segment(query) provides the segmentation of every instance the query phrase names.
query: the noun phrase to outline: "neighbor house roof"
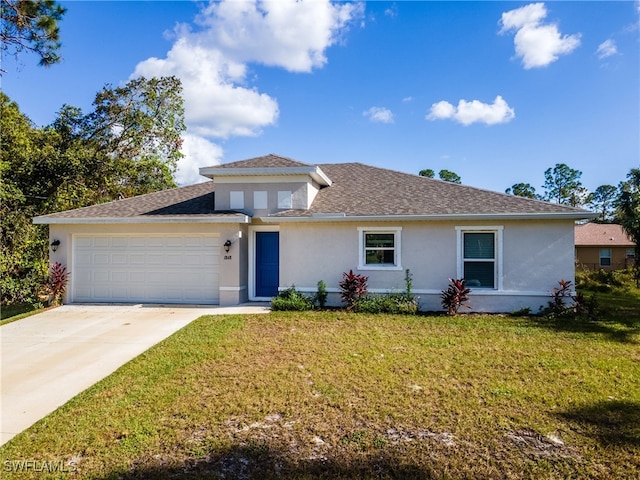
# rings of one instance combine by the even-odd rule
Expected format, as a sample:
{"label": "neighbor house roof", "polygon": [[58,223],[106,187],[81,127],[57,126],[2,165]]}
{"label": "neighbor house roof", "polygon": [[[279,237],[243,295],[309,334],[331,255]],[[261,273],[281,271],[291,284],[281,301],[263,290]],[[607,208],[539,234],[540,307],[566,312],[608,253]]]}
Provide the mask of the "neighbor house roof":
{"label": "neighbor house roof", "polygon": [[214,182],[209,181],[185,187],[171,189],[72,210],[41,216],[34,218],[34,223],[46,224],[51,223],[108,223],[112,222],[125,223],[200,221],[207,222],[244,222],[248,221],[247,216],[236,212],[214,212]]}
{"label": "neighbor house roof", "polygon": [[588,223],[575,226],[575,246],[622,247],[633,247],[635,244],[619,224],[606,224]]}
{"label": "neighbor house roof", "polygon": [[[262,218],[263,221],[350,220],[361,218],[390,219],[408,219],[569,218],[573,219],[592,218],[596,215],[577,208],[515,196],[357,163],[309,165],[284,157],[272,154],[247,160],[201,169],[212,174],[223,171],[270,172],[263,175],[284,170],[289,173],[299,171],[326,179],[308,210],[287,210]],[[190,186],[168,190],[84,208],[37,217],[34,223],[45,223],[165,221],[248,221],[248,216],[235,212],[214,212],[214,182],[210,181]]]}

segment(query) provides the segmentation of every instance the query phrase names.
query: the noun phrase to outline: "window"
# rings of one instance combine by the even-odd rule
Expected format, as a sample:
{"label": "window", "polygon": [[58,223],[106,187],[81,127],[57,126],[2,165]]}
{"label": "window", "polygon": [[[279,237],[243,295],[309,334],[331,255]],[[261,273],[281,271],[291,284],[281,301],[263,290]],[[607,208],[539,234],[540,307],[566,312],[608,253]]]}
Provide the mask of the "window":
{"label": "window", "polygon": [[268,207],[268,198],[267,191],[255,191],[254,194],[254,209],[267,209]]}
{"label": "window", "polygon": [[458,234],[458,278],[464,278],[468,287],[473,288],[500,289],[500,273],[501,265],[499,253],[502,241],[502,227],[456,227]]}
{"label": "window", "polygon": [[292,208],[292,192],[290,191],[278,191],[278,204],[277,208],[282,209],[288,209]]}
{"label": "window", "polygon": [[369,270],[384,269],[401,270],[400,243],[401,227],[385,228],[359,228],[359,269]]}
{"label": "window", "polygon": [[601,248],[600,251],[599,255],[600,261],[600,266],[607,267],[605,266],[610,266],[612,265],[611,260],[611,249],[607,248]]}
{"label": "window", "polygon": [[630,259],[634,259],[635,257],[635,249],[633,248],[628,248],[630,249],[626,249],[626,258]]}
{"label": "window", "polygon": [[242,191],[231,191],[230,194],[230,209],[244,209],[244,192]]}

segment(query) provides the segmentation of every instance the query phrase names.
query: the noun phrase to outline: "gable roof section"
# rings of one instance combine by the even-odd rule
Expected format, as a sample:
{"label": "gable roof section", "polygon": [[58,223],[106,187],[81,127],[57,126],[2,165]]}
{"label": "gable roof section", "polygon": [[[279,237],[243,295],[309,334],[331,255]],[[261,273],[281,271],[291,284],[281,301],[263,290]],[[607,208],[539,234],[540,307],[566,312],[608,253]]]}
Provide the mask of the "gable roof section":
{"label": "gable roof section", "polygon": [[181,188],[176,188],[96,205],[35,217],[33,221],[38,224],[74,223],[107,223],[186,222],[249,222],[246,215],[234,212],[214,212],[214,182],[210,181]]}
{"label": "gable roof section", "polygon": [[541,217],[590,218],[596,215],[581,209],[509,195],[453,183],[356,163],[340,164],[321,164],[320,166],[333,180],[332,187],[320,189],[309,211],[291,211],[280,212],[262,220],[303,217],[332,219],[354,217],[387,217],[460,218],[501,217],[524,218]]}
{"label": "gable roof section", "polygon": [[619,224],[606,224],[588,223],[575,226],[575,246],[613,247],[633,247],[635,244]]}
{"label": "gable roof section", "polygon": [[286,157],[274,154],[269,154],[267,155],[239,161],[226,163],[215,166],[215,168],[223,168],[227,169],[236,168],[254,169],[269,168],[285,168],[308,167],[315,167],[315,165],[305,163]]}

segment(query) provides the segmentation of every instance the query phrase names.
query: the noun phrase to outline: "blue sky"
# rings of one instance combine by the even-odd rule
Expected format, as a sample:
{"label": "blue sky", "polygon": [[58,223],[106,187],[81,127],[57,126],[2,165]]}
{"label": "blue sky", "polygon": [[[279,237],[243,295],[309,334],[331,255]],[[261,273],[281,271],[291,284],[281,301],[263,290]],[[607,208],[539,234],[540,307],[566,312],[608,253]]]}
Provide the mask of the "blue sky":
{"label": "blue sky", "polygon": [[197,168],[276,152],[308,163],[360,162],[411,173],[427,168],[458,172],[464,184],[501,192],[518,182],[531,183],[541,194],[545,170],[560,162],[582,171],[582,182],[590,191],[603,184],[617,185],[631,169],[640,166],[640,2],[339,2],[261,2],[233,0],[213,3],[184,1],[61,2],[68,10],[61,24],[63,62],[50,68],[37,67],[35,56],[3,57],[2,89],[38,126],[49,124],[64,103],[90,109],[95,94],[106,84],[117,86],[138,75],[177,75],[184,83],[187,132],[177,178],[181,185],[200,181]]}

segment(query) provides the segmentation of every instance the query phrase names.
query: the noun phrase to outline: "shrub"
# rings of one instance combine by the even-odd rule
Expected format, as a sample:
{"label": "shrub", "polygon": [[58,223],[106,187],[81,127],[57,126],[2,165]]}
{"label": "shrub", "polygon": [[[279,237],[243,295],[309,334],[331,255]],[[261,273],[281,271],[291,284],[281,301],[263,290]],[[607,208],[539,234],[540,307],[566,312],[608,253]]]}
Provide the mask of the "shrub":
{"label": "shrub", "polygon": [[343,272],[343,279],[339,284],[341,291],[341,298],[347,305],[347,310],[353,310],[358,300],[366,296],[367,292],[367,285],[368,277],[363,275],[355,274],[350,269],[349,273]]}
{"label": "shrub", "polygon": [[391,293],[383,295],[368,295],[358,300],[354,307],[354,311],[360,313],[378,313],[401,314],[412,315],[417,313],[418,307],[417,300],[411,295],[404,293]]}
{"label": "shrub", "polygon": [[323,309],[325,307],[327,299],[326,283],[321,279],[317,284],[317,292],[314,298],[314,303],[317,303],[319,307]]}
{"label": "shrub", "polygon": [[596,319],[599,309],[596,299],[594,295],[588,298],[580,293],[573,295],[571,281],[559,280],[560,288],[554,288],[551,294],[552,300],[548,302],[548,307],[541,312],[549,318],[573,317],[584,316],[590,319]]}
{"label": "shrub", "polygon": [[44,286],[44,291],[52,297],[52,303],[55,305],[59,305],[66,290],[66,287],[70,274],[63,265],[57,262],[51,265],[49,276]]}
{"label": "shrub", "polygon": [[442,302],[441,300],[442,307],[446,310],[448,315],[456,315],[459,309],[463,306],[470,308],[468,305],[464,305],[469,299],[469,294],[471,290],[466,287],[464,279],[454,279],[450,278],[450,283],[447,289],[442,291],[441,296]]}
{"label": "shrub", "polygon": [[271,309],[274,311],[301,311],[312,310],[314,306],[312,299],[297,291],[294,286],[293,286],[283,291],[279,292],[277,296],[272,299],[271,304]]}

